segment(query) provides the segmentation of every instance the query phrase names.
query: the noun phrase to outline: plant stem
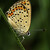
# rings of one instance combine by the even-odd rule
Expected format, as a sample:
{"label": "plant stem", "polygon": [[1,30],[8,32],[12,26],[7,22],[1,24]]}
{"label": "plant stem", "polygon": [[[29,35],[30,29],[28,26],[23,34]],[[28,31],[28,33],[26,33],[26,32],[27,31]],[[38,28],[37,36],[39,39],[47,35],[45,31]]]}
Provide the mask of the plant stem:
{"label": "plant stem", "polygon": [[8,22],[7,18],[6,17],[1,8],[0,9],[0,14],[4,19],[7,23],[10,29],[14,34],[17,42],[21,50],[25,50],[25,49],[21,43],[15,32],[14,32],[12,28]]}

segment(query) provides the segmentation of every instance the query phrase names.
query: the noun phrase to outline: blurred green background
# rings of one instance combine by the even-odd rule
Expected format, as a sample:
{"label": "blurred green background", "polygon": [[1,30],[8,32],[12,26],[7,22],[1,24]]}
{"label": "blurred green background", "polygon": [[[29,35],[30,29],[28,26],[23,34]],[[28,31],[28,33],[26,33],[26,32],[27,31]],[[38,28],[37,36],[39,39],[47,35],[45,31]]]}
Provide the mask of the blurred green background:
{"label": "blurred green background", "polygon": [[[49,0],[30,0],[32,9],[32,17],[30,31],[31,35],[29,36],[28,37],[26,34],[25,39],[22,44],[25,49],[26,50],[50,50],[50,13]],[[13,33],[10,29],[8,25],[2,16],[0,14],[0,50],[22,50],[19,46],[15,37]],[[19,0],[0,0],[0,7],[3,11],[4,13],[8,10],[11,5],[18,1]],[[41,29],[48,29],[45,31],[34,31],[34,30],[38,29],[36,30]]]}

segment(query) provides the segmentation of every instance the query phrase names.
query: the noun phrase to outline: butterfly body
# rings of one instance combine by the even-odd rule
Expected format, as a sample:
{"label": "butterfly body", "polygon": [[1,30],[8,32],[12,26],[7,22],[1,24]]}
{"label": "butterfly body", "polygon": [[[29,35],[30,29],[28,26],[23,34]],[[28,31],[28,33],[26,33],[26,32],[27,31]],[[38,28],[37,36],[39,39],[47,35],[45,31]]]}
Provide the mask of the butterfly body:
{"label": "butterfly body", "polygon": [[31,19],[31,5],[29,1],[27,0],[22,0],[18,2],[17,2],[10,7],[10,8],[6,13],[6,14],[8,21],[13,28],[14,30],[18,31],[20,35],[23,35],[27,33],[30,27]]}

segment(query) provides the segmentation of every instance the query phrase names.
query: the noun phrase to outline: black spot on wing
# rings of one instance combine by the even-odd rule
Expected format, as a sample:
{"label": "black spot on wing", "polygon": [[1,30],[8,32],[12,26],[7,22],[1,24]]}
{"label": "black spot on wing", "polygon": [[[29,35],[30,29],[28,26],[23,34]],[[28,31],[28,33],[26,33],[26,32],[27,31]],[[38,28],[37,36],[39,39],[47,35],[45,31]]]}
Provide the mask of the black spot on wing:
{"label": "black spot on wing", "polygon": [[10,19],[10,16],[9,17]]}
{"label": "black spot on wing", "polygon": [[19,15],[18,13],[17,15]]}
{"label": "black spot on wing", "polygon": [[20,19],[21,19],[21,18],[20,17]]}
{"label": "black spot on wing", "polygon": [[15,23],[17,23],[16,21]]}
{"label": "black spot on wing", "polygon": [[23,12],[22,11],[22,13],[23,13]]}
{"label": "black spot on wing", "polygon": [[24,16],[25,18],[25,15]]}
{"label": "black spot on wing", "polygon": [[19,23],[19,20],[18,21]]}
{"label": "black spot on wing", "polygon": [[25,4],[26,6],[26,3]]}
{"label": "black spot on wing", "polygon": [[27,5],[29,5],[28,3]]}
{"label": "black spot on wing", "polygon": [[22,18],[22,20],[23,20],[23,19]]}
{"label": "black spot on wing", "polygon": [[27,15],[26,15],[27,17],[29,16]]}
{"label": "black spot on wing", "polygon": [[15,15],[17,15],[16,13]]}
{"label": "black spot on wing", "polygon": [[24,22],[27,23],[27,21]]}
{"label": "black spot on wing", "polygon": [[21,20],[20,22],[22,22]]}
{"label": "black spot on wing", "polygon": [[22,11],[18,12],[21,13],[21,12]]}
{"label": "black spot on wing", "polygon": [[28,10],[30,10],[29,8]]}
{"label": "black spot on wing", "polygon": [[21,24],[20,26],[22,26]]}
{"label": "black spot on wing", "polygon": [[24,25],[24,27],[25,27],[25,26]]}

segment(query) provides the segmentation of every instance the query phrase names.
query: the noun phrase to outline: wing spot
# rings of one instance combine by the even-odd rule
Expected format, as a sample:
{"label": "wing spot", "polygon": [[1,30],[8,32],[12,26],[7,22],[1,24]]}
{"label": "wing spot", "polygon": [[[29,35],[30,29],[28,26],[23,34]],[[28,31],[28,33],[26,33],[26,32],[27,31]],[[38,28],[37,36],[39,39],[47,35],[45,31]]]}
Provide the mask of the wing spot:
{"label": "wing spot", "polygon": [[9,17],[10,19],[10,16]]}
{"label": "wing spot", "polygon": [[20,7],[21,11],[23,9],[21,5]]}
{"label": "wing spot", "polygon": [[19,11],[20,10],[20,6],[18,6]]}
{"label": "wing spot", "polygon": [[17,15],[19,15],[18,13]]}
{"label": "wing spot", "polygon": [[25,18],[25,15],[24,16]]}
{"label": "wing spot", "polygon": [[21,19],[21,18],[20,17],[20,19]]}
{"label": "wing spot", "polygon": [[22,22],[21,20],[20,22]]}
{"label": "wing spot", "polygon": [[25,4],[26,6],[26,3]]}
{"label": "wing spot", "polygon": [[26,2],[24,1],[25,6],[26,4]]}
{"label": "wing spot", "polygon": [[23,5],[23,2],[22,3]]}
{"label": "wing spot", "polygon": [[22,11],[18,12],[21,13],[21,12]]}
{"label": "wing spot", "polygon": [[22,25],[21,24],[21,26],[22,26]]}
{"label": "wing spot", "polygon": [[13,18],[13,17],[12,16],[12,18]]}
{"label": "wing spot", "polygon": [[11,17],[13,15],[12,11],[11,13]]}
{"label": "wing spot", "polygon": [[16,21],[15,23],[17,23]]}
{"label": "wing spot", "polygon": [[27,12],[28,14],[28,11]]}
{"label": "wing spot", "polygon": [[29,5],[28,3],[27,5]]}
{"label": "wing spot", "polygon": [[23,19],[22,18],[22,20],[23,20]]}
{"label": "wing spot", "polygon": [[22,6],[21,5],[21,7],[22,7]]}
{"label": "wing spot", "polygon": [[15,12],[14,8],[13,10],[12,8],[12,12]]}
{"label": "wing spot", "polygon": [[15,8],[17,10],[18,10],[16,6]]}
{"label": "wing spot", "polygon": [[13,6],[14,8],[14,5]]}
{"label": "wing spot", "polygon": [[15,15],[17,15],[16,13]]}
{"label": "wing spot", "polygon": [[27,17],[29,16],[27,15],[26,15]]}
{"label": "wing spot", "polygon": [[19,23],[19,20],[18,21]]}
{"label": "wing spot", "polygon": [[25,10],[24,12],[26,12]]}
{"label": "wing spot", "polygon": [[25,27],[25,26],[24,25],[24,27]]}
{"label": "wing spot", "polygon": [[28,10],[30,10],[29,8]]}
{"label": "wing spot", "polygon": [[27,23],[27,21],[24,22]]}
{"label": "wing spot", "polygon": [[25,5],[23,8],[25,9]]}
{"label": "wing spot", "polygon": [[23,12],[22,11],[22,13],[23,13]]}
{"label": "wing spot", "polygon": [[26,3],[24,0],[24,5]]}

